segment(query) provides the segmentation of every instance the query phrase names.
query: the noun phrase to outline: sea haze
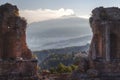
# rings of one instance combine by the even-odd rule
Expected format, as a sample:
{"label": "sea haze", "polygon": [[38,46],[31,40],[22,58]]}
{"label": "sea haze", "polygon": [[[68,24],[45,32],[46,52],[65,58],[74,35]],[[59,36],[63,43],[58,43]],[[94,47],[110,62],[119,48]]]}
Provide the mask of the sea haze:
{"label": "sea haze", "polygon": [[91,30],[90,28],[88,19],[84,19],[76,17],[71,17],[67,18],[68,17],[64,18],[50,20],[39,22],[33,23],[28,25],[27,30],[27,43],[29,48],[33,51],[37,51],[45,49],[61,48],[75,46],[80,46],[85,45],[90,42],[92,33],[91,34]]}

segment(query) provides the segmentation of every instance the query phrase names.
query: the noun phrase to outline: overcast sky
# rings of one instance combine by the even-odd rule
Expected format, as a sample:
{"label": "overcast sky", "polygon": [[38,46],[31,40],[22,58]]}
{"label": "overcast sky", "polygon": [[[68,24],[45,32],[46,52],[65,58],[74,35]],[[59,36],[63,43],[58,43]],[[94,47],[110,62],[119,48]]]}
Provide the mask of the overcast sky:
{"label": "overcast sky", "polygon": [[64,16],[73,16],[73,15],[78,17],[89,18],[90,14],[91,14],[91,10],[95,8],[96,7],[102,6],[107,7],[120,7],[120,0],[0,0],[0,4],[3,4],[7,2],[12,3],[12,4],[17,5],[20,10],[20,15],[24,17],[28,20],[28,23],[36,22],[50,19],[60,18]]}

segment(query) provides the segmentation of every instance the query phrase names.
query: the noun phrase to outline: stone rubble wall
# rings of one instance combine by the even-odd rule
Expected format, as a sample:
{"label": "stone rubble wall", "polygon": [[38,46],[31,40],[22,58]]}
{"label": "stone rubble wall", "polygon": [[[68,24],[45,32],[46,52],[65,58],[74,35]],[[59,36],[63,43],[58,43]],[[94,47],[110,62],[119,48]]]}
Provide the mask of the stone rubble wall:
{"label": "stone rubble wall", "polygon": [[19,16],[19,12],[18,8],[14,5],[12,5],[8,3],[5,4],[0,6],[0,80],[38,80],[37,69],[38,65],[37,64],[37,59],[35,59],[32,57],[32,53],[30,49],[27,47],[26,40],[26,29],[27,23],[25,19]]}
{"label": "stone rubble wall", "polygon": [[7,3],[7,4],[0,6],[0,39],[1,37],[0,44],[0,58],[6,59],[7,58],[19,58],[21,57],[25,59],[29,59],[32,58],[32,54],[30,50],[28,48],[26,42],[26,28],[27,24],[25,19],[20,17],[19,15],[19,11],[17,7],[13,5]]}
{"label": "stone rubble wall", "polygon": [[92,12],[92,15],[89,20],[91,29],[92,29],[93,35],[92,40],[90,45],[88,59],[84,59],[78,64],[80,64],[78,68],[79,69],[74,72],[73,72],[72,76],[72,80],[120,80],[120,9],[116,7],[112,7],[108,8],[98,7],[99,8],[95,8]]}

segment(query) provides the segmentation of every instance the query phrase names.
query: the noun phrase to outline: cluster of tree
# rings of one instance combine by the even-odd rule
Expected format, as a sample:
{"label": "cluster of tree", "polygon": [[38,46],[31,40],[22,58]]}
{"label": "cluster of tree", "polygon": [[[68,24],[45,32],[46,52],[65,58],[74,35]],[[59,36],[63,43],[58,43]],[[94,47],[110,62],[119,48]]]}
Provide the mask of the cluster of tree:
{"label": "cluster of tree", "polygon": [[42,62],[40,65],[41,68],[44,69],[50,69],[51,67],[55,68],[60,64],[58,63],[62,63],[66,65],[66,66],[70,65],[74,63],[74,55],[72,54],[52,54],[43,61]]}
{"label": "cluster of tree", "polygon": [[39,63],[43,62],[46,58],[49,58],[47,57],[54,53],[55,54],[59,54],[57,55],[62,54],[70,54],[77,53],[85,51],[87,51],[89,47],[89,44],[87,44],[83,46],[76,46],[63,48],[57,49],[51,49],[39,51],[36,51],[32,52],[36,55],[37,55],[39,62]]}
{"label": "cluster of tree", "polygon": [[50,73],[70,73],[75,70],[76,70],[78,66],[71,64],[73,65],[67,66],[66,66],[62,63],[61,63],[55,68],[50,68],[49,72],[50,70]]}

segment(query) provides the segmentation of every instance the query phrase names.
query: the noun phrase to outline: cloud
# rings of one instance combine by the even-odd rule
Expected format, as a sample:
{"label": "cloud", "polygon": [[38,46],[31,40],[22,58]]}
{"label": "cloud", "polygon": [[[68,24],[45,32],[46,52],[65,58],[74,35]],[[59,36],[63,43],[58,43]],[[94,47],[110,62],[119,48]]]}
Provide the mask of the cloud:
{"label": "cloud", "polygon": [[73,10],[72,9],[68,9],[60,8],[62,9],[54,10],[48,9],[44,9],[30,10],[20,10],[20,16],[25,17],[27,19],[28,23],[39,22],[39,21],[43,21],[51,19],[55,19],[60,18],[64,16],[70,16],[75,14]]}
{"label": "cloud", "polygon": [[90,15],[81,15],[83,16],[78,16],[78,17],[86,19],[89,19]]}

